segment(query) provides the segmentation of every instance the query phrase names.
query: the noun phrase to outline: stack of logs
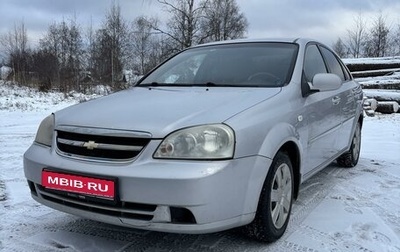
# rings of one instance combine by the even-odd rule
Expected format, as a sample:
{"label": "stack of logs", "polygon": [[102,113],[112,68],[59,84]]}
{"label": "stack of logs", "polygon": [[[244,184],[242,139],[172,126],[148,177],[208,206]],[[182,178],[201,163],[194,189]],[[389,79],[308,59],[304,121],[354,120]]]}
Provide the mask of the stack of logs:
{"label": "stack of logs", "polygon": [[370,98],[366,98],[365,96],[364,103],[364,110],[367,116],[374,116],[376,111],[384,114],[388,114],[400,112],[399,109],[399,104],[395,101],[377,101],[376,99]]}

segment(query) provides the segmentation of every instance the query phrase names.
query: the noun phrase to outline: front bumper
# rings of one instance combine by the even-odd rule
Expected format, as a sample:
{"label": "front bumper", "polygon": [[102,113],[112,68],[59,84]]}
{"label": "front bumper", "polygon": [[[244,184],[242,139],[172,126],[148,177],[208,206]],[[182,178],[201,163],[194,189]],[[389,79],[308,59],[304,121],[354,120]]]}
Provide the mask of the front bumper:
{"label": "front bumper", "polygon": [[[30,187],[32,196],[35,200],[45,205],[58,210],[86,218],[118,225],[158,231],[186,233],[206,233],[224,230],[250,223],[254,218],[257,207],[259,195],[271,160],[260,156],[254,156],[230,160],[218,161],[157,160],[146,158],[152,155],[145,150],[135,161],[122,163],[94,162],[69,158],[58,155],[54,150],[34,143],[24,155],[24,171]],[[115,177],[118,181],[118,201],[116,205],[103,204],[57,194],[42,187],[41,175],[43,168],[60,170],[69,173],[77,173],[98,176]],[[159,143],[153,143],[156,147]]]}

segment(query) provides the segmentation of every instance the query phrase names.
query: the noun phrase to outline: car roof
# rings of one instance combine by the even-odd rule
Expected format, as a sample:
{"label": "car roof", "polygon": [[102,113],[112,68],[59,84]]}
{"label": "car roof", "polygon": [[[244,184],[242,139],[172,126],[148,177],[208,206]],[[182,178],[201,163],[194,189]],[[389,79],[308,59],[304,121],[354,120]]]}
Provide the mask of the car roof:
{"label": "car roof", "polygon": [[320,43],[317,41],[312,39],[306,38],[246,38],[244,39],[239,39],[220,41],[207,43],[194,46],[191,48],[194,48],[212,45],[221,45],[230,44],[249,43],[272,42],[291,43],[295,43],[304,45],[310,42],[315,42]]}

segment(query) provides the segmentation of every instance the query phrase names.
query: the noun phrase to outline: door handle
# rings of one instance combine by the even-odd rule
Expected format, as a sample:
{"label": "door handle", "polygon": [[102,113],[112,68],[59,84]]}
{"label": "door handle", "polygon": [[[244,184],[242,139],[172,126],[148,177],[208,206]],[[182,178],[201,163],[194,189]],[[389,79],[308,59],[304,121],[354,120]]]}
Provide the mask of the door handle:
{"label": "door handle", "polygon": [[336,96],[332,98],[332,101],[333,105],[338,105],[340,103],[341,99],[339,96]]}

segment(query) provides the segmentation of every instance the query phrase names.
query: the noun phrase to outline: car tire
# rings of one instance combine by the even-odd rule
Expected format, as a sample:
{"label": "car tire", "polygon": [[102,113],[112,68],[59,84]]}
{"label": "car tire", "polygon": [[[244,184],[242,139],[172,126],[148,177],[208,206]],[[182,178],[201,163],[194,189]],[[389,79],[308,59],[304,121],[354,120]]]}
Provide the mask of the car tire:
{"label": "car tire", "polygon": [[353,136],[352,142],[350,148],[350,150],[343,154],[338,158],[337,157],[337,162],[340,166],[350,168],[356,166],[358,162],[360,154],[361,144],[361,124],[358,122],[356,126],[355,132]]}
{"label": "car tire", "polygon": [[250,237],[265,242],[273,242],[280,238],[284,233],[287,227],[289,220],[292,206],[294,182],[293,181],[293,171],[291,162],[289,156],[283,152],[279,152],[274,158],[261,192],[255,218],[252,223],[244,227],[245,234]]}

